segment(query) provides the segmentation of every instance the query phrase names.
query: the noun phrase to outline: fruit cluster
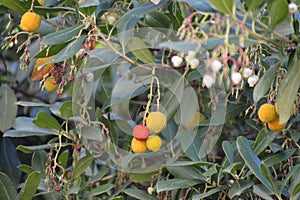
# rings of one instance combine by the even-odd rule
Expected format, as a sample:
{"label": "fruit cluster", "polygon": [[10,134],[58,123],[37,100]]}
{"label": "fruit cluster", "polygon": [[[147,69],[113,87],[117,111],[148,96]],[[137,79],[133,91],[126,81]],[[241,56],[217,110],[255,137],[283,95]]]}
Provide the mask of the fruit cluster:
{"label": "fruit cluster", "polygon": [[[279,131],[283,129],[286,125],[286,123],[280,124],[279,123],[280,120],[276,103],[275,105],[267,103],[265,103],[259,108],[258,112],[258,116],[261,121],[268,124],[267,125],[267,126],[270,130],[275,131]],[[293,105],[293,106],[291,109],[291,117],[295,112],[295,105]]]}
{"label": "fruit cluster", "polygon": [[155,152],[159,150],[160,150],[161,146],[162,146],[162,142],[161,138],[157,135],[150,135],[150,132],[157,134],[159,133],[166,128],[167,121],[165,116],[163,113],[159,112],[150,112],[147,118],[146,119],[146,125],[144,125],[140,124],[135,126],[132,133],[133,133],[134,138],[132,139],[131,146],[132,151],[136,153],[144,153],[148,150]]}

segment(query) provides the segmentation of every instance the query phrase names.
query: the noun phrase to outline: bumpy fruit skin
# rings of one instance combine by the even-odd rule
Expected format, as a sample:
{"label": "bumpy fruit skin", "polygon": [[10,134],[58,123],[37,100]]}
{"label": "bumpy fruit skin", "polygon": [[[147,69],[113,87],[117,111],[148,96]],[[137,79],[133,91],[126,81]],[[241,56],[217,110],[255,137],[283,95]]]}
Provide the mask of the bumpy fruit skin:
{"label": "bumpy fruit skin", "polygon": [[280,124],[279,123],[279,116],[278,116],[274,119],[276,120],[270,121],[272,122],[267,123],[269,129],[273,131],[279,131],[283,129],[286,125],[286,123]]}
{"label": "bumpy fruit skin", "polygon": [[48,92],[53,92],[58,86],[59,85],[55,82],[54,77],[48,77],[45,82],[44,85],[46,90],[50,91]]}
{"label": "bumpy fruit skin", "polygon": [[35,13],[31,12],[27,12],[22,16],[21,20],[20,25],[23,30],[29,32],[34,32],[39,28],[41,23],[41,19],[39,15]]}
{"label": "bumpy fruit skin", "polygon": [[39,67],[42,65],[52,59],[55,56],[49,56],[51,57],[39,58],[37,59],[35,64],[34,69],[32,73],[32,75],[30,79],[31,81],[35,81],[42,80],[44,75],[48,73],[54,66],[54,63],[50,63],[42,67]]}
{"label": "bumpy fruit skin", "polygon": [[138,153],[141,154],[146,152],[147,151],[146,142],[147,141],[142,141],[138,140],[135,138],[133,138],[131,144],[131,148],[134,153]]}
{"label": "bumpy fruit skin", "polygon": [[259,119],[263,122],[266,122],[267,123],[272,121],[276,119],[277,115],[276,111],[275,106],[271,104],[266,103],[264,104],[260,107],[258,111],[258,115]]}
{"label": "bumpy fruit skin", "polygon": [[151,112],[146,119],[146,124],[147,126],[152,132],[157,133],[158,133],[165,129],[166,127],[167,122],[166,117],[162,112]]}
{"label": "bumpy fruit skin", "polygon": [[145,141],[149,136],[150,132],[149,128],[144,125],[140,124],[141,125],[136,125],[134,128],[132,133],[133,133],[134,138],[136,138],[138,140]]}
{"label": "bumpy fruit skin", "polygon": [[149,148],[149,150],[154,152],[158,151],[161,147],[162,145],[162,141],[160,137],[156,135],[153,135],[149,137],[146,141],[146,146],[148,150]]}
{"label": "bumpy fruit skin", "polygon": [[194,115],[194,117],[193,121],[188,124],[189,125],[183,126],[184,131],[185,130],[189,130],[199,123],[200,123],[205,120],[205,117],[202,113],[198,112]]}

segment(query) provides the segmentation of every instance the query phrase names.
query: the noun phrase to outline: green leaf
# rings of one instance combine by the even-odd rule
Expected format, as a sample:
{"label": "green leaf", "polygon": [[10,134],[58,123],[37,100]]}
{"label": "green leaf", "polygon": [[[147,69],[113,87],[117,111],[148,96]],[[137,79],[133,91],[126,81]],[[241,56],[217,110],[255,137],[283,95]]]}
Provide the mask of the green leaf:
{"label": "green leaf", "polygon": [[6,7],[13,11],[15,11],[22,14],[23,13],[27,12],[30,8],[31,3],[32,2],[28,1],[13,0],[15,1],[8,0],[0,0],[0,4],[1,3]]}
{"label": "green leaf", "polygon": [[170,180],[162,181],[158,181],[157,186],[157,192],[172,190],[183,188],[187,188],[191,187],[200,183],[202,181],[190,179],[172,179]]}
{"label": "green leaf", "polygon": [[21,171],[18,170],[17,167],[20,163],[20,161],[14,145],[10,139],[11,138],[0,138],[0,171],[5,173],[11,178],[15,185],[16,185],[19,183],[21,176]]}
{"label": "green leaf", "polygon": [[33,102],[23,101],[19,101],[15,103],[17,104],[16,105],[27,107],[50,107],[51,105],[39,102]]}
{"label": "green leaf", "polygon": [[103,136],[102,138],[103,133],[101,132],[101,128],[99,127],[89,126],[85,126],[81,128],[80,131],[82,138],[87,139],[98,141],[102,141],[103,140]]}
{"label": "green leaf", "polygon": [[50,60],[42,65],[40,66],[43,66],[50,63],[62,62],[63,61],[74,56],[80,50],[83,43],[87,36],[81,36],[74,40],[70,43],[63,49],[58,53]]}
{"label": "green leaf", "polygon": [[76,179],[77,178],[82,174],[83,174],[89,165],[93,162],[94,158],[92,155],[88,155],[82,158],[77,162],[76,162],[73,173],[72,180]]}
{"label": "green leaf", "polygon": [[278,132],[267,131],[266,129],[262,129],[259,133],[253,145],[253,149],[255,153],[255,154],[260,155],[271,143],[277,136],[278,134]]}
{"label": "green leaf", "polygon": [[103,169],[100,171],[95,175],[89,179],[86,183],[83,188],[87,187],[89,184],[95,184],[93,183],[98,182],[109,172],[109,168],[104,168],[106,169]]}
{"label": "green leaf", "polygon": [[260,170],[260,166],[261,162],[257,156],[252,149],[250,145],[248,140],[244,137],[243,136],[239,136],[237,139],[237,148],[239,153],[243,159],[245,163],[254,175],[271,191],[274,192],[274,190],[271,185],[268,181],[262,174]]}
{"label": "green leaf", "polygon": [[81,24],[83,25],[77,25],[60,30],[56,32],[51,33],[45,36],[41,42],[41,45],[55,45],[59,44],[64,43],[67,41],[72,40],[72,38],[78,34],[85,26],[85,24]]}
{"label": "green leaf", "polygon": [[209,0],[212,4],[214,6],[220,11],[226,14],[232,14],[233,10],[233,6],[235,5],[236,1],[237,0]]}
{"label": "green leaf", "polygon": [[139,183],[142,182],[149,181],[154,175],[158,173],[159,172],[153,172],[149,173],[131,173],[130,176],[130,181]]}
{"label": "green leaf", "polygon": [[154,197],[149,195],[145,192],[142,190],[131,188],[123,190],[124,193],[130,196],[140,200],[156,200],[158,199]]}
{"label": "green leaf", "polygon": [[79,110],[79,105],[76,104],[72,102],[63,102],[60,108],[61,117],[65,119],[67,119],[73,117],[73,111]]}
{"label": "green leaf", "polygon": [[264,164],[263,161],[260,165],[260,170],[262,174],[268,181],[272,186],[272,187],[274,191],[277,195],[278,196],[280,196],[278,188],[275,183],[273,178],[269,170]]}
{"label": "green leaf", "polygon": [[276,154],[272,154],[269,156],[263,159],[263,161],[266,167],[270,167],[274,165],[276,165],[285,160],[289,158],[293,155],[296,150],[297,149],[290,149],[286,150],[282,152],[280,152]]}
{"label": "green leaf", "polygon": [[240,196],[243,192],[253,186],[255,184],[252,181],[239,179],[237,180],[236,180],[230,188],[228,192],[228,197],[231,199],[236,196]]}
{"label": "green leaf", "polygon": [[18,145],[16,149],[23,152],[24,153],[33,153],[34,151],[41,150],[46,150],[54,147],[60,144],[58,143],[54,143],[52,144],[36,145],[32,146],[28,146]]}
{"label": "green leaf", "polygon": [[254,14],[255,12],[264,2],[263,0],[254,0],[256,1],[250,0],[244,0],[244,1],[246,4],[249,10],[253,12]]}
{"label": "green leaf", "polygon": [[200,170],[192,166],[167,166],[168,171],[177,178],[192,179],[198,179],[204,181],[207,179]]}
{"label": "green leaf", "polygon": [[32,172],[28,177],[25,182],[25,184],[21,191],[20,192],[18,196],[18,199],[21,200],[25,200],[32,199],[40,183],[40,179],[41,177],[39,172]]}
{"label": "green leaf", "polygon": [[69,150],[67,149],[65,150],[59,155],[58,160],[58,164],[64,168],[68,167],[67,166],[67,165],[69,158]]}
{"label": "green leaf", "polygon": [[4,133],[3,137],[21,137],[38,136],[42,136],[57,135],[59,134],[58,131],[50,130],[46,130],[42,129],[40,130],[34,130],[30,131],[24,130],[25,131],[21,130],[10,130]]}
{"label": "green leaf", "polygon": [[18,166],[18,169],[27,174],[29,174],[33,172],[33,170],[31,166],[23,164],[22,164]]}
{"label": "green leaf", "polygon": [[270,28],[273,29],[274,29],[276,25],[285,20],[288,15],[288,2],[285,0],[269,0],[267,5],[269,18],[270,22]]}
{"label": "green leaf", "polygon": [[253,192],[260,197],[266,200],[273,200],[273,199],[270,195],[274,194],[272,193],[270,193],[269,189],[267,189],[264,185],[260,184],[261,185],[257,185],[253,186]]}
{"label": "green leaf", "polygon": [[17,106],[16,104],[17,100],[13,90],[11,89],[6,85],[2,85],[0,88],[0,106],[1,110],[0,115],[0,130],[1,132],[5,132],[7,130],[12,127],[13,122],[16,117],[17,113]]}
{"label": "green leaf", "polygon": [[209,197],[217,193],[226,189],[228,187],[224,186],[221,186],[223,187],[217,187],[210,190],[206,192],[200,193],[202,194],[197,194],[193,196],[192,200],[196,200],[203,199],[207,197]]}
{"label": "green leaf", "polygon": [[230,163],[231,164],[235,163],[234,162],[234,155],[232,146],[230,142],[228,141],[223,141],[222,143],[222,147],[224,152]]}
{"label": "green leaf", "polygon": [[53,45],[46,47],[43,49],[38,53],[33,57],[35,58],[41,58],[53,56],[57,54],[59,52],[69,44],[69,42],[64,42],[66,43],[61,43],[57,45]]}
{"label": "green leaf", "polygon": [[7,200],[15,200],[17,196],[17,191],[14,186],[12,182],[8,176],[4,173],[0,172],[0,199]]}
{"label": "green leaf", "polygon": [[280,65],[278,63],[277,65],[270,67],[268,71],[260,78],[253,91],[253,98],[254,102],[258,102],[269,90],[272,85],[273,81],[274,82],[278,69]]}
{"label": "green leaf", "polygon": [[46,176],[46,168],[45,164],[47,160],[47,155],[46,151],[42,150],[39,150],[35,151],[32,157],[32,162],[31,160],[32,165],[32,169],[35,171],[39,172],[42,176],[44,179]]}
{"label": "green leaf", "polygon": [[57,130],[60,130],[61,127],[57,120],[53,117],[48,115],[46,112],[42,111],[41,111],[37,114],[36,119],[33,120],[33,123],[37,126],[41,128],[45,128]]}
{"label": "green leaf", "polygon": [[148,26],[152,27],[156,27],[167,28],[169,27],[171,23],[169,18],[165,15],[159,12],[155,11],[150,13],[149,13],[145,15],[145,21]]}
{"label": "green leaf", "polygon": [[142,39],[141,39],[137,37],[132,37],[129,42],[127,46],[128,49],[135,57],[141,61],[146,64],[150,63],[154,64],[154,59],[152,54],[148,48],[149,48]]}
{"label": "green leaf", "polygon": [[193,51],[200,47],[199,46],[195,41],[177,41],[173,42],[163,42],[159,44],[159,47],[163,48],[167,48],[172,50],[175,51],[182,52],[182,51],[186,52],[189,51]]}
{"label": "green leaf", "polygon": [[278,92],[277,101],[277,108],[280,119],[279,122],[280,124],[284,123],[288,121],[290,117],[290,112],[293,105],[294,101],[297,97],[298,92],[300,84],[300,77],[299,79],[300,73],[299,67],[300,65],[300,60],[297,60],[299,61],[293,63],[290,70],[288,70],[287,74],[284,78],[283,82],[280,84]]}
{"label": "green leaf", "polygon": [[292,196],[295,197],[300,191],[300,183],[298,183],[295,187],[292,193]]}
{"label": "green leaf", "polygon": [[90,191],[89,192],[89,198],[91,198],[91,197],[99,195],[109,191],[116,186],[113,184],[108,183],[108,184],[101,185]]}
{"label": "green leaf", "polygon": [[[294,200],[298,199],[299,195],[299,191],[300,175],[299,177],[300,171],[300,167],[299,167],[300,165],[296,165],[298,166],[295,166],[291,169],[294,171],[293,176],[290,177],[290,185],[288,189],[288,190],[291,195],[291,199],[296,199]],[[292,169],[295,168],[295,170]]]}

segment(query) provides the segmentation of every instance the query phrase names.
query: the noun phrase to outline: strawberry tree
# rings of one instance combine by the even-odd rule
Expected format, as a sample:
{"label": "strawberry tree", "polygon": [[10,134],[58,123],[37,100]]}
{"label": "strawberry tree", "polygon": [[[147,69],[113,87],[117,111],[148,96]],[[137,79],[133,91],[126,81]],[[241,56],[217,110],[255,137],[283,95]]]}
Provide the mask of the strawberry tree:
{"label": "strawberry tree", "polygon": [[299,0],[137,0],[132,1],[124,0],[37,0],[23,1],[0,0],[1,39],[0,90],[0,161],[0,199],[184,199],[300,199],[299,88],[300,84],[299,37]]}

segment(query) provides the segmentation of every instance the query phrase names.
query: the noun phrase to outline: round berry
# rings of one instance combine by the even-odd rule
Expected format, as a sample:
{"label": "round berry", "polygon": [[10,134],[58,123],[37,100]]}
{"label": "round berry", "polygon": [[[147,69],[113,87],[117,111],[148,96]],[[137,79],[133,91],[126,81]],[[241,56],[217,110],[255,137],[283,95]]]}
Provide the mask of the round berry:
{"label": "round berry", "polygon": [[134,153],[140,153],[138,154],[145,153],[147,150],[146,143],[147,142],[138,140],[135,138],[133,138],[131,144],[131,148]]}
{"label": "round berry", "polygon": [[260,107],[258,111],[258,115],[259,119],[263,122],[270,122],[276,119],[277,115],[276,111],[275,106],[271,104],[266,103],[264,104]]}
{"label": "round berry", "polygon": [[149,148],[149,150],[154,152],[158,151],[161,147],[162,145],[162,141],[160,137],[156,135],[153,135],[149,137],[146,141],[146,146],[148,150]]}
{"label": "round berry", "polygon": [[139,124],[141,125],[136,125],[133,130],[133,134],[134,138],[137,138],[135,139],[143,141],[145,140],[149,137],[150,131],[148,127],[144,125],[143,125]]}
{"label": "round berry", "polygon": [[279,131],[283,129],[285,129],[283,128],[287,125],[285,124],[287,123],[279,124],[279,117],[278,115],[275,119],[275,120],[272,121],[267,123],[269,129],[273,131]]}
{"label": "round berry", "polygon": [[155,112],[150,112],[147,118],[146,119],[146,124],[149,129],[153,132],[155,133],[159,133],[160,132],[166,128],[167,120],[165,115],[161,112],[157,112],[159,111]]}
{"label": "round berry", "polygon": [[23,14],[21,18],[20,27],[25,31],[30,32],[34,32],[39,28],[41,23],[41,19],[39,15],[33,12],[27,12]]}
{"label": "round berry", "polygon": [[202,113],[198,112],[194,115],[193,121],[188,124],[189,125],[183,126],[184,131],[185,130],[189,130],[195,126],[196,125],[200,123],[205,120],[205,117]]}
{"label": "round berry", "polygon": [[55,81],[54,77],[52,76],[50,77],[48,77],[45,81],[44,85],[46,90],[50,91],[48,92],[53,92],[58,86],[58,85]]}

